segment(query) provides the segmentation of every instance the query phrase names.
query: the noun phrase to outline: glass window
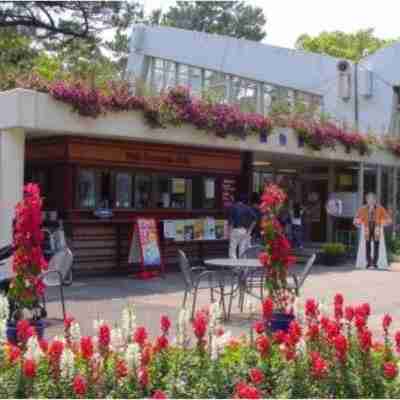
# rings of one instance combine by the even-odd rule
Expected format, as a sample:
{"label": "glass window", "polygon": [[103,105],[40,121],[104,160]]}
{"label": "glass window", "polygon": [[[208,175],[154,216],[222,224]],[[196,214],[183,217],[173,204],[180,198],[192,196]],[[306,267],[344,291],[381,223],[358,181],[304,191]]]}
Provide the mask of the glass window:
{"label": "glass window", "polygon": [[132,208],[132,177],[130,173],[124,173],[120,172],[115,174],[115,208]]}
{"label": "glass window", "polygon": [[216,182],[215,178],[205,178],[203,182],[204,184],[204,197],[203,208],[211,209],[216,208],[216,193],[215,186]]}
{"label": "glass window", "polygon": [[135,181],[134,202],[135,208],[140,209],[151,208],[152,204],[152,181],[151,176],[143,175],[135,175]]}
{"label": "glass window", "polygon": [[192,208],[192,190],[191,181],[192,180],[178,177],[171,177],[159,175],[160,176],[155,176],[155,203],[157,208],[175,208],[177,209]]}
{"label": "glass window", "polygon": [[77,202],[79,208],[94,208],[96,205],[96,175],[94,170],[88,170],[84,169],[79,171],[78,176],[78,181]]}

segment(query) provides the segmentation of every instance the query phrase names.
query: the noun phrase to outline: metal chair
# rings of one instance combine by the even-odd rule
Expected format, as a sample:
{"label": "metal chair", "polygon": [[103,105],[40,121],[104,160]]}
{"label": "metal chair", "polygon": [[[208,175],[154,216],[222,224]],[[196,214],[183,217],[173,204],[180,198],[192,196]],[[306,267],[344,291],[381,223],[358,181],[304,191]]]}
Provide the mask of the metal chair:
{"label": "metal chair", "polygon": [[[264,297],[265,270],[260,268],[261,269],[247,268],[243,268],[241,272],[241,289],[239,292],[239,307],[242,313],[243,312],[245,297],[246,294],[259,298],[262,301]],[[265,249],[262,245],[256,245],[251,247],[250,247],[242,254],[240,258],[245,259],[257,259],[258,257]],[[253,289],[259,289],[260,293],[258,297],[253,293]]]}
{"label": "metal chair", "polygon": [[193,320],[196,309],[198,290],[210,290],[210,298],[211,302],[215,302],[215,293],[219,291],[220,297],[220,301],[222,304],[224,315],[226,317],[225,303],[224,298],[224,286],[218,275],[218,271],[208,270],[203,267],[192,267],[184,251],[178,249],[178,256],[179,266],[182,273],[185,285],[185,289],[182,307],[184,308],[186,305],[187,298],[190,293],[193,296],[192,309],[191,315]]}
{"label": "metal chair", "polygon": [[293,280],[293,282],[288,282],[288,289],[295,293],[296,296],[299,296],[300,290],[311,271],[311,270],[314,265],[316,259],[316,255],[315,253],[310,256],[310,257],[307,262],[305,267],[301,274],[297,275],[295,274],[291,274],[290,276]]}
{"label": "metal chair", "polygon": [[[64,293],[63,287],[72,284],[72,274],[73,254],[69,248],[64,249],[59,251],[50,259],[47,271],[41,274],[44,283],[49,287],[59,287],[60,292],[60,296],[64,321],[66,316]],[[43,300],[44,309],[47,316],[45,296]]]}

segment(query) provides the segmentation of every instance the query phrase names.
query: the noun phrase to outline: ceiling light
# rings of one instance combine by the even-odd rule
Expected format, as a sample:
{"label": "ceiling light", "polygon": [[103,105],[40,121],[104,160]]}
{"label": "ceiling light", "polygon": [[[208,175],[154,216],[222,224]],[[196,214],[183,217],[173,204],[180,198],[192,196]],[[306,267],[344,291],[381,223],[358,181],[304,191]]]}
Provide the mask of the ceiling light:
{"label": "ceiling light", "polygon": [[255,166],[267,166],[271,165],[271,162],[265,161],[254,161],[253,164]]}

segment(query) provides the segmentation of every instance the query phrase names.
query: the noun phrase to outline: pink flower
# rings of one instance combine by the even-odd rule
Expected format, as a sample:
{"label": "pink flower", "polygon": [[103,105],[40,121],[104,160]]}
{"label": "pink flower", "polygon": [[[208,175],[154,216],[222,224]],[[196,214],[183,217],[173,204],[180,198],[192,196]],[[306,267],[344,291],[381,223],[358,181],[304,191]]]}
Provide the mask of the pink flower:
{"label": "pink flower", "polygon": [[258,368],[251,368],[249,372],[251,382],[256,385],[262,384],[265,378],[264,374],[262,370]]}
{"label": "pink flower", "polygon": [[200,311],[196,313],[195,318],[192,324],[193,326],[193,330],[195,335],[199,340],[203,339],[204,336],[207,330],[208,322],[208,318],[205,312],[204,311]]}
{"label": "pink flower", "polygon": [[273,300],[269,297],[263,301],[262,306],[263,316],[266,321],[270,320],[272,316],[274,308]]}
{"label": "pink flower", "polygon": [[153,392],[152,399],[167,399],[167,398],[166,394],[162,391],[161,390],[157,390]]}
{"label": "pink flower", "polygon": [[257,337],[256,342],[256,347],[262,357],[266,357],[268,354],[270,350],[271,346],[270,342],[267,336],[263,335],[261,335]]}
{"label": "pink flower", "polygon": [[145,345],[148,336],[147,331],[145,327],[137,327],[134,333],[133,337],[133,341],[139,344],[140,347],[142,347]]}
{"label": "pink flower", "polygon": [[167,334],[170,328],[171,324],[171,322],[168,316],[163,315],[160,320],[161,330],[164,334]]}
{"label": "pink flower", "polygon": [[22,369],[23,371],[24,376],[30,379],[31,379],[35,378],[37,371],[37,366],[34,360],[30,359],[25,359],[27,360],[24,360]]}
{"label": "pink flower", "polygon": [[392,318],[389,314],[385,314],[382,321],[383,330],[387,333],[390,326],[392,322]]}
{"label": "pink flower", "polygon": [[108,347],[110,343],[110,327],[106,324],[102,324],[99,328],[99,343],[102,348],[108,348]]}
{"label": "pink flower", "polygon": [[253,327],[254,331],[258,334],[260,334],[264,333],[265,329],[265,326],[263,321],[256,321],[253,325]]}
{"label": "pink flower", "polygon": [[80,346],[82,357],[87,360],[89,360],[92,358],[94,351],[93,345],[91,337],[87,336],[85,336],[81,338],[80,342]]}

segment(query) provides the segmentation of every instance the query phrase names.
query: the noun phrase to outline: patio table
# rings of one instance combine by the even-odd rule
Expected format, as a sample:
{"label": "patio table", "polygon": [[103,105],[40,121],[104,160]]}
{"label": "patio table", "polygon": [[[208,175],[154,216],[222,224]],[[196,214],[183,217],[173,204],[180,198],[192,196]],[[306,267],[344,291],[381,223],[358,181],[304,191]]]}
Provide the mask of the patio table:
{"label": "patio table", "polygon": [[[247,287],[247,279],[245,271],[251,271],[251,272],[265,269],[258,259],[243,259],[221,258],[214,259],[205,260],[206,266],[217,269],[226,270],[230,270],[237,278],[237,283],[236,290],[232,284],[232,289],[230,293],[230,299],[229,306],[228,315],[227,319],[229,320],[231,311],[233,296],[234,298],[235,293],[239,293],[239,303],[241,298],[245,292],[254,297],[259,298],[249,291]],[[241,310],[243,311],[242,306],[240,306]]]}

